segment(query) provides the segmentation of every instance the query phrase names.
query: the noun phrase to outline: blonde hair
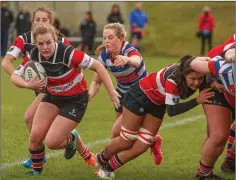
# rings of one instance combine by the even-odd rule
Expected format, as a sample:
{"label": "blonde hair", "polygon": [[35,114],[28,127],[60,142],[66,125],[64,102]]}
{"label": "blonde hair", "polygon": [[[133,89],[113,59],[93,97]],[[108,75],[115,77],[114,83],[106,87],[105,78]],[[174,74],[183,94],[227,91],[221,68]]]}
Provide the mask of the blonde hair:
{"label": "blonde hair", "polygon": [[42,5],[43,6],[38,6],[33,12],[32,21],[32,25],[34,23],[34,19],[36,15],[36,13],[40,11],[43,12],[47,13],[48,14],[48,18],[51,25],[53,22],[53,18],[52,11],[48,8]]}
{"label": "blonde hair", "polygon": [[[113,29],[115,33],[115,35],[119,38],[124,38],[125,41],[126,39],[126,33],[124,25],[119,23],[110,23],[106,25],[105,25],[103,29],[103,31],[106,29]],[[95,51],[95,53],[97,56],[105,49],[105,45],[103,43],[97,47]]]}
{"label": "blonde hair", "polygon": [[33,33],[33,37],[34,43],[36,43],[36,39],[39,34],[44,34],[49,33],[51,34],[53,39],[55,40],[53,41],[57,41],[57,37],[54,26],[53,26],[49,24],[39,24],[35,25],[32,31]]}

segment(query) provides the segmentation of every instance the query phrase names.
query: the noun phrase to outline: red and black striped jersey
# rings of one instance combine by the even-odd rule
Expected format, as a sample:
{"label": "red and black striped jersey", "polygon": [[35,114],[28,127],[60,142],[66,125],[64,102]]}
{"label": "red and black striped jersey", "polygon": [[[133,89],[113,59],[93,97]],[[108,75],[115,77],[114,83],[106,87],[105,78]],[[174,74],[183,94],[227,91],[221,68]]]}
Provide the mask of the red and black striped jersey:
{"label": "red and black striped jersey", "polygon": [[[21,56],[24,58],[27,56],[29,57],[29,55],[31,51],[34,47],[36,47],[33,41],[33,38],[32,31],[31,31],[24,33],[16,38],[15,40],[9,49],[6,54],[9,55],[13,56],[16,59]],[[58,36],[58,42],[61,42],[68,45],[71,45],[69,41],[66,38]]]}
{"label": "red and black striped jersey", "polygon": [[24,66],[29,60],[33,60],[38,62],[45,68],[47,75],[47,90],[50,94],[54,95],[63,96],[69,96],[79,94],[83,92],[87,89],[87,85],[82,72],[81,68],[85,69],[89,69],[93,63],[93,59],[86,54],[76,49],[71,46],[63,44],[62,42],[56,43],[55,51],[52,57],[47,60],[40,54],[37,47],[32,50],[30,54],[30,59],[25,59],[23,63],[20,66],[15,72],[15,74],[22,75]]}
{"label": "red and black striped jersey", "polygon": [[161,104],[174,105],[178,103],[180,99],[184,99],[192,95],[195,91],[194,91],[189,88],[188,88],[186,97],[183,97],[180,93],[180,91],[177,83],[176,82],[176,78],[174,74],[177,64],[174,64],[169,66],[162,69],[158,72],[153,73],[144,78],[140,80],[139,85],[142,90],[154,104]]}

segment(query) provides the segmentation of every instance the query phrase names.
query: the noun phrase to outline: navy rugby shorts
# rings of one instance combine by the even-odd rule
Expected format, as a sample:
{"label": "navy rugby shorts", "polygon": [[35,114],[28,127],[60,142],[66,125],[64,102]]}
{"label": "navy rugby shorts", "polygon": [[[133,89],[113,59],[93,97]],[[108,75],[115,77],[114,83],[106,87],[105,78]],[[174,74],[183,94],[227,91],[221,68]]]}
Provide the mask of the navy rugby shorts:
{"label": "navy rugby shorts", "polygon": [[165,104],[161,105],[158,105],[151,102],[151,101],[145,94],[141,89],[138,82],[133,85],[129,89],[124,96],[123,101],[123,106],[133,113],[134,114],[140,116],[144,116],[147,114],[149,114],[157,118],[162,119],[163,119],[166,112],[166,106]]}

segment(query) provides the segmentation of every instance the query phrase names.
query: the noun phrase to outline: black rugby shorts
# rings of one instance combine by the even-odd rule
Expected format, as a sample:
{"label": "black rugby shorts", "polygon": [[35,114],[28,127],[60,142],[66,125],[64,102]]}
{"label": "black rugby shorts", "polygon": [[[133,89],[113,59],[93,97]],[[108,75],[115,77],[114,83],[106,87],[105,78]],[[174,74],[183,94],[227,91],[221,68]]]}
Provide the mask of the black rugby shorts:
{"label": "black rugby shorts", "polygon": [[45,102],[53,104],[57,106],[60,110],[60,111],[59,115],[79,123],[82,119],[85,113],[87,107],[88,101],[88,91],[86,91],[82,93],[77,95],[71,96],[58,96],[50,95],[49,93],[45,94],[44,99],[43,97],[42,102]]}

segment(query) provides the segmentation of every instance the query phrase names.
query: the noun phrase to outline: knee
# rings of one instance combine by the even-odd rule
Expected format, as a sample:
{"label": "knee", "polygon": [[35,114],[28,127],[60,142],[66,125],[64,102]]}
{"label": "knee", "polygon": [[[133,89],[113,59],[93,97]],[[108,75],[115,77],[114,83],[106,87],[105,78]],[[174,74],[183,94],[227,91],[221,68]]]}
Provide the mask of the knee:
{"label": "knee", "polygon": [[120,139],[120,143],[123,147],[125,149],[130,149],[135,141],[137,140],[138,136],[138,132],[131,131],[127,129],[123,126],[121,126],[120,134],[119,139]]}
{"label": "knee", "polygon": [[209,138],[211,138],[213,142],[216,147],[223,147],[224,148],[226,143],[228,139],[229,134],[227,133],[217,133],[219,134],[214,134]]}
{"label": "knee", "polygon": [[119,136],[120,134],[120,127],[118,127],[114,125],[113,124],[111,135],[112,133],[112,138],[111,136],[112,139]]}
{"label": "knee", "polygon": [[27,125],[30,124],[32,124],[34,116],[34,115],[31,111],[27,110],[24,115],[24,119]]}
{"label": "knee", "polygon": [[40,147],[42,143],[44,138],[43,138],[41,133],[37,132],[31,132],[30,137],[30,149],[38,149],[38,147]]}
{"label": "knee", "polygon": [[54,150],[58,149],[58,143],[53,140],[52,138],[48,137],[45,138],[45,143],[48,148],[52,150]]}

